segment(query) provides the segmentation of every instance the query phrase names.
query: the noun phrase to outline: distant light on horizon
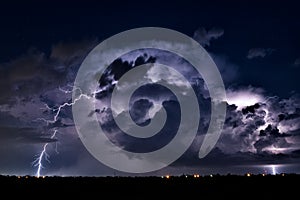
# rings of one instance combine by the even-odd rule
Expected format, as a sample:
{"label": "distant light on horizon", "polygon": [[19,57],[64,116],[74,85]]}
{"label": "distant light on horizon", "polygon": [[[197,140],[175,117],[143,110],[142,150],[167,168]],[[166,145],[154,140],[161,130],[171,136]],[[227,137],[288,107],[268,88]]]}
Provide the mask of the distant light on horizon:
{"label": "distant light on horizon", "polygon": [[201,176],[198,174],[194,174],[194,178],[199,178]]}
{"label": "distant light on horizon", "polygon": [[268,170],[268,174],[274,175],[279,174],[278,170],[279,168],[284,166],[284,164],[269,164],[271,165],[266,165],[262,166],[266,169],[267,172]]}
{"label": "distant light on horizon", "polygon": [[247,173],[256,174],[264,174],[265,176],[270,175],[275,175],[284,174],[282,173],[288,174],[293,173],[300,174],[299,167],[300,166],[299,164],[281,163],[273,163],[275,164],[270,163],[268,164],[258,164],[248,165],[244,165],[238,166],[241,168],[245,176]]}

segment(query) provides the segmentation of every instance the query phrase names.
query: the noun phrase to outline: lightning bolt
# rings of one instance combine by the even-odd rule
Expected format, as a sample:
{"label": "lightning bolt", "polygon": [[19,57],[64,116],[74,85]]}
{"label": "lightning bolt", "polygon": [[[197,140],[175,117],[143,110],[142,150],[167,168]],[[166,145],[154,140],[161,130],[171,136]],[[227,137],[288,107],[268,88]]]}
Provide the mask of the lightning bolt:
{"label": "lightning bolt", "polygon": [[276,170],[276,166],[274,165],[271,166],[272,172],[272,174],[275,175],[277,174]]}
{"label": "lightning bolt", "polygon": [[56,122],[57,122],[59,115],[64,107],[71,106],[73,105],[83,97],[87,98],[88,99],[92,98],[96,92],[92,93],[92,95],[83,94],[80,88],[75,88],[74,86],[72,90],[65,90],[59,87],[59,90],[64,93],[67,94],[74,92],[72,91],[78,90],[80,91],[80,95],[71,102],[65,102],[60,105],[56,108],[51,108],[49,105],[45,104],[44,104],[47,109],[50,110],[55,113],[55,114],[52,120],[48,120],[44,118],[38,118],[35,120],[33,121],[43,121],[47,123],[48,126],[48,124],[52,124]]}
{"label": "lightning bolt", "polygon": [[[79,90],[79,94],[77,98],[73,99],[73,101],[69,103],[70,102],[65,102],[61,104],[56,108],[52,108],[47,104],[45,104],[46,109],[50,110],[50,111],[54,112],[54,114],[53,119],[38,118],[33,121],[44,121],[47,125],[55,123],[58,119],[61,112],[63,108],[73,105],[83,97],[89,99],[93,97],[94,97],[95,91],[91,96],[89,95],[83,94],[80,88],[77,88],[73,86],[67,85],[73,89],[71,90],[66,90],[60,87],[58,89],[65,94],[69,94],[74,92],[75,90]],[[42,150],[37,156],[37,157],[33,162],[33,167],[37,167],[36,176],[40,178],[41,172],[41,171],[44,167],[43,166],[43,160],[45,160],[50,163],[49,157],[50,158],[49,154],[47,152],[47,147],[49,144],[49,142],[43,145]],[[52,135],[51,134],[51,139],[55,138],[58,131],[57,129],[54,129],[54,131]],[[57,144],[56,142],[56,146],[55,150],[57,154],[58,153],[57,148]]]}
{"label": "lightning bolt", "polygon": [[[50,163],[49,157],[50,159],[50,157],[46,150],[47,150],[47,145],[48,147],[49,143],[45,143],[43,146],[42,150],[40,154],[38,156],[33,162],[34,166],[38,168],[37,169],[36,176],[39,177],[40,177],[40,173],[42,168],[44,168],[42,163],[43,159],[43,158]],[[51,137],[51,139],[54,139],[55,138],[57,133],[57,129],[55,129]]]}

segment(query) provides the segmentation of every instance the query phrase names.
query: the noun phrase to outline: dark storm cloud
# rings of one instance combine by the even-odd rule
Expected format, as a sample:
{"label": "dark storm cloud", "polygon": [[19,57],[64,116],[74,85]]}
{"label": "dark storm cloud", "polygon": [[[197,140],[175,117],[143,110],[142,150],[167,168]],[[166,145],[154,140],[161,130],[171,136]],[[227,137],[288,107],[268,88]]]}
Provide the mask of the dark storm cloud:
{"label": "dark storm cloud", "polygon": [[[108,126],[102,126],[105,131],[107,132],[107,136],[117,145],[128,151],[133,152],[149,152],[157,150],[168,144],[172,139],[175,135],[177,131],[179,125],[180,117],[179,105],[177,101],[169,100],[171,101],[164,101],[162,106],[166,109],[167,115],[167,120],[165,124],[161,130],[157,134],[152,137],[143,139],[130,136],[125,133],[118,128],[114,121],[112,117],[108,117],[111,121],[106,122],[110,125]],[[147,116],[145,119],[144,114],[146,114],[146,109],[142,117],[135,120],[133,120],[142,126],[149,124]],[[135,106],[131,106],[131,113],[136,112],[142,112],[139,110],[134,110]],[[150,105],[149,103],[146,104]],[[140,100],[137,101],[140,102]],[[111,115],[111,113],[108,114]]]}
{"label": "dark storm cloud", "polygon": [[[299,110],[296,106],[299,106],[299,98],[293,96],[287,99],[280,99],[276,97],[269,97],[267,101],[262,102],[247,106],[239,110],[231,106],[228,107],[226,121],[224,126],[223,133],[217,146],[223,151],[231,154],[238,151],[247,152],[251,152],[257,154],[271,154],[284,153],[289,154],[291,150],[298,147],[299,143],[296,138],[300,136],[300,135],[296,133],[299,129],[300,118],[298,114]],[[283,113],[290,113],[288,114],[281,114]]]}
{"label": "dark storm cloud", "polygon": [[[8,63],[1,64],[0,67],[2,71],[1,76],[2,74],[1,81],[1,90],[3,94],[0,98],[0,103],[9,103],[9,101],[13,101],[16,96],[30,96],[25,94],[29,92],[42,88],[37,86],[38,84],[33,82],[35,81],[38,82],[42,76],[48,74],[44,61],[44,54],[35,52],[28,52],[28,54],[22,56]],[[49,73],[49,78],[51,78],[51,73]],[[43,84],[39,85],[43,87]]]}
{"label": "dark storm cloud", "polygon": [[0,64],[1,78],[0,83],[2,94],[0,98],[0,105],[9,105],[13,107],[21,103],[25,104],[31,101],[36,104],[39,102],[49,103],[52,97],[53,105],[58,101],[56,96],[54,100],[55,92],[60,87],[68,86],[72,84],[76,75],[76,72],[85,56],[95,45],[95,41],[84,40],[84,41],[76,43],[60,43],[52,47],[52,50],[49,56],[44,53],[34,49],[29,50],[27,53],[9,62]]}
{"label": "dark storm cloud", "polygon": [[[116,125],[111,114],[111,110],[109,109],[102,113],[98,113],[98,119],[100,119],[102,127],[107,133],[113,143],[127,150],[138,152],[146,152],[160,148],[169,142],[177,131],[178,119],[180,116],[180,112],[178,112],[178,103],[174,94],[166,88],[155,84],[146,84],[136,90],[131,98],[131,102],[128,109],[134,121],[141,125],[145,125],[149,123],[148,117],[147,113],[153,112],[157,112],[154,107],[154,103],[162,105],[167,111],[167,122],[162,130],[156,135],[148,139],[135,139],[123,133]],[[99,105],[103,106],[103,102],[106,102],[105,98],[110,98],[112,90],[108,85],[112,85],[111,83],[115,82],[115,77],[118,79],[120,71],[124,73],[136,66],[136,63],[143,64],[170,60],[173,61],[172,65],[175,69],[177,66],[191,82],[192,86],[196,91],[201,109],[201,118],[200,122],[203,126],[199,127],[200,134],[204,134],[207,127],[210,100],[207,96],[208,91],[205,88],[205,84],[202,78],[198,77],[193,72],[193,77],[189,76],[191,72],[186,64],[179,59],[164,52],[159,52],[147,51],[147,53],[143,52],[139,54],[143,56],[133,56],[133,60],[128,59],[128,54],[126,59],[119,59],[111,64],[111,65],[106,71],[110,73],[106,75],[109,79],[103,77],[100,79],[99,86],[101,95],[97,94],[97,99],[102,103]],[[163,71],[155,71],[152,78],[156,77],[163,78],[170,75]],[[179,84],[170,78],[167,80],[172,84]],[[197,144],[203,140],[199,139],[197,143]],[[115,70],[119,74],[114,74]],[[123,102],[120,98],[119,102]],[[162,56],[165,59],[161,59]]]}
{"label": "dark storm cloud", "polygon": [[[208,127],[210,114],[210,100],[208,91],[203,80],[184,59],[179,58],[169,53],[152,50],[140,50],[115,60],[105,72],[99,81],[99,91],[96,96],[98,106],[87,117],[97,115],[101,125],[112,142],[124,149],[136,152],[146,152],[156,150],[167,144],[175,136],[180,120],[180,108],[175,96],[168,89],[152,84],[147,84],[138,89],[131,99],[130,105],[126,105],[134,121],[143,126],[150,122],[148,114],[151,112],[156,113],[160,108],[155,108],[154,104],[161,104],[167,111],[168,116],[166,124],[161,132],[148,140],[142,140],[130,137],[118,128],[113,118],[109,103],[112,91],[117,81],[128,71],[134,67],[147,63],[156,63],[169,64],[185,76],[190,82],[197,95],[201,113],[200,125],[195,141],[182,157],[173,166],[188,166],[236,164],[262,162],[272,159],[280,153],[287,157],[294,154],[295,149],[299,149],[300,139],[300,128],[299,97],[295,96],[287,99],[269,98],[256,88],[248,88],[252,94],[265,97],[258,102],[240,109],[240,105],[228,105],[226,118],[223,131],[215,149],[205,158],[199,161],[198,152]],[[54,174],[82,173],[91,175],[102,173],[97,168],[99,163],[88,154],[78,139],[72,118],[71,107],[67,107],[62,110],[56,122],[47,124],[42,121],[33,121],[37,118],[53,119],[55,111],[47,109],[44,104],[54,109],[64,102],[71,102],[71,93],[65,93],[58,88],[72,90],[72,85],[78,69],[85,56],[96,44],[98,40],[85,40],[81,42],[61,43],[54,45],[49,55],[36,50],[32,50],[13,61],[2,64],[0,68],[0,88],[3,94],[0,98],[0,120],[6,124],[8,120],[12,121],[12,129],[0,128],[1,134],[1,139],[6,146],[12,146],[18,140],[25,144],[36,144],[30,151],[26,149],[23,154],[30,153],[30,158],[24,159],[23,165],[28,164],[32,156],[42,148],[40,144],[62,142],[60,148],[61,156],[54,157],[54,163],[49,171]],[[227,55],[217,55],[210,53],[218,67],[226,84],[234,82],[238,76],[238,66],[232,63]],[[204,46],[210,46],[212,40],[219,38],[224,34],[224,30],[215,28],[208,30],[201,28],[194,33],[194,38]],[[264,57],[272,53],[273,49],[254,49],[249,57]],[[170,74],[167,78],[167,72],[157,70],[152,75],[162,78],[166,77],[170,84],[180,84]],[[51,134],[56,127],[60,133],[57,138],[51,140]],[[241,89],[238,85],[233,91],[238,95]],[[18,153],[12,153],[11,158],[18,159]],[[252,99],[250,94],[242,100]],[[4,121],[3,114],[7,116],[7,120]],[[49,145],[52,152],[54,145]],[[101,165],[100,169],[108,169]],[[124,103],[121,98],[120,104]]]}
{"label": "dark storm cloud", "polygon": [[56,139],[52,139],[50,134],[48,133],[41,135],[42,131],[35,128],[29,127],[17,127],[1,126],[0,128],[0,132],[1,144],[6,143],[6,144],[11,142],[18,143],[25,143],[29,144],[36,143],[46,143],[55,142],[58,140]]}
{"label": "dark storm cloud", "polygon": [[276,147],[281,148],[285,148],[290,147],[289,143],[284,139],[282,138],[287,137],[291,136],[285,133],[280,133],[279,129],[276,127],[271,126],[273,125],[268,125],[266,129],[262,130],[260,130],[259,135],[260,137],[258,141],[256,141],[254,145],[258,152],[259,153],[260,153],[265,149],[263,148],[269,147],[273,145],[276,149]]}
{"label": "dark storm cloud", "polygon": [[[166,124],[162,130],[156,135],[148,139],[142,139],[131,137],[119,129],[114,120],[110,108],[106,109],[102,112],[97,112],[98,119],[100,119],[102,128],[106,131],[107,135],[113,143],[121,147],[126,150],[134,152],[149,152],[160,148],[167,144],[172,138],[176,132],[178,123],[178,118],[180,115],[178,112],[178,102],[171,100],[177,98],[167,89],[161,86],[154,84],[146,84],[136,90],[131,98],[130,104],[125,106],[129,106],[128,110],[134,122],[143,126],[149,124],[149,114],[152,109],[154,109],[154,103],[160,103],[167,111],[168,116]],[[106,71],[104,76],[99,80],[99,87],[102,91],[95,96],[101,102],[101,106],[103,106],[103,102],[111,98],[111,93],[114,86],[112,83],[118,80],[125,73],[136,66],[148,63],[155,63],[156,58],[143,52],[142,55],[133,58],[133,60],[129,60],[118,59],[114,61]],[[118,100],[122,103],[122,98]],[[100,111],[102,108],[96,108]],[[111,105],[105,105],[109,107]],[[118,114],[122,116],[122,113]]]}
{"label": "dark storm cloud", "polygon": [[[56,122],[48,124],[47,127],[48,129],[55,128],[63,128],[71,126],[74,126],[73,122],[72,124],[65,123],[61,121],[63,120],[59,119],[56,121]],[[69,118],[70,116],[70,114],[66,114],[68,115],[63,116],[65,115],[59,115],[63,118]]]}
{"label": "dark storm cloud", "polygon": [[236,118],[232,117],[232,116],[225,120],[230,123],[229,124],[225,124],[224,127],[222,134],[217,145],[222,151],[228,154],[234,154],[240,151],[243,152],[255,152],[255,148],[253,147],[253,143],[256,139],[255,140],[256,137],[255,132],[257,128],[257,121],[261,121],[263,119],[259,118],[245,122],[242,120],[243,118],[239,112],[241,111],[238,111],[238,115],[236,115]]}
{"label": "dark storm cloud", "polygon": [[[239,152],[243,149],[245,153],[255,151],[253,144],[255,140],[248,137],[259,127],[265,124],[264,117],[265,114],[263,110],[259,110],[257,116],[253,110],[257,109],[257,105],[252,105],[246,108],[247,112],[243,114],[243,111],[238,111],[236,106],[230,104],[228,107],[229,116],[226,120],[227,126],[231,129],[237,128],[235,137],[231,131],[227,131],[230,135],[227,141],[223,138],[221,146],[226,147],[218,149],[221,153],[215,153],[214,156],[219,156],[228,155],[232,161],[233,156],[236,162],[241,156],[237,158],[233,155]],[[208,122],[207,120],[209,111],[207,104],[209,104],[209,99],[207,99],[205,90],[200,88],[204,88],[204,81],[200,78],[192,78],[191,81],[199,99],[199,104],[202,104],[203,108],[201,110],[201,118],[198,136],[192,146],[179,161],[174,165],[183,165],[185,166],[197,164],[199,147],[207,130]],[[154,150],[153,147],[161,147],[165,140],[170,138],[165,136],[159,139],[155,138],[155,140],[128,142],[132,139],[120,132],[120,131],[114,122],[111,114],[102,113],[103,118],[107,120],[102,120],[103,126],[109,134],[108,137],[117,145],[127,150],[138,152],[143,152],[146,150]],[[136,122],[145,122],[145,113],[149,112],[151,105],[149,101],[156,101],[163,96],[167,97],[166,92],[157,88],[155,90],[151,89],[150,85],[145,85],[135,92],[135,96],[131,99],[135,99],[136,103],[132,103],[130,109],[130,113],[137,113],[134,117]],[[100,85],[106,90],[102,90],[102,93],[106,93],[105,98],[109,97],[112,90],[105,86],[115,81],[111,78],[107,81],[100,82]],[[133,65],[128,63],[135,63],[135,61],[128,62],[119,60],[118,67],[125,66],[124,73],[130,69]],[[171,121],[170,125],[166,125],[165,130],[171,130],[170,128],[174,127],[176,121]],[[250,123],[246,123],[242,120],[244,115],[254,121]],[[140,103],[148,105],[146,110],[139,108]],[[160,62],[160,54],[158,54],[156,62]],[[236,147],[232,148],[231,144],[237,143]],[[110,73],[109,77],[113,77],[114,77],[114,73]],[[178,116],[174,112],[171,116]],[[210,160],[205,162],[210,163],[214,163]],[[173,128],[171,132],[176,132]],[[187,70],[180,69],[185,72]],[[232,149],[229,152],[228,149]],[[205,104],[204,102],[208,100]]]}
{"label": "dark storm cloud", "polygon": [[246,107],[242,109],[242,112],[244,115],[248,113],[253,113],[254,114],[256,110],[260,107],[259,103],[256,103],[256,104],[249,106]]}
{"label": "dark storm cloud", "polygon": [[145,121],[140,119],[144,119],[147,118],[147,114],[149,111],[152,106],[153,108],[153,103],[151,102],[147,99],[140,99],[136,101],[132,105],[130,114],[132,118],[137,124],[141,124],[145,123]]}
{"label": "dark storm cloud", "polygon": [[300,108],[296,108],[295,112],[291,114],[283,113],[282,113],[278,115],[278,119],[279,121],[286,120],[291,120],[296,119],[300,117]]}
{"label": "dark storm cloud", "polygon": [[287,137],[291,136],[285,133],[280,133],[279,129],[277,127],[273,127],[273,126],[269,124],[266,129],[262,130],[260,130],[259,135],[259,136],[264,137],[268,136],[276,138],[279,137]]}
{"label": "dark storm cloud", "polygon": [[1,79],[0,80],[0,87],[3,94],[0,98],[0,104],[14,102],[17,97],[26,101],[30,99],[34,96],[42,94],[52,89],[55,89],[73,82],[76,75],[76,72],[85,56],[95,45],[96,40],[90,41],[86,40],[78,43],[60,43],[53,46],[50,56],[48,56],[44,53],[32,48],[25,54],[9,62],[0,64]]}
{"label": "dark storm cloud", "polygon": [[[19,174],[27,169],[26,173],[34,174],[36,169],[31,166],[34,156],[42,150],[42,145],[48,143],[49,155],[53,150],[56,144],[66,143],[67,135],[77,140],[76,130],[68,131],[73,125],[72,115],[70,106],[63,108],[56,122],[47,124],[42,120],[37,120],[41,118],[52,121],[56,110],[61,103],[72,101],[71,93],[62,91],[59,88],[71,91],[74,80],[78,69],[82,61],[89,51],[94,47],[97,42],[96,40],[84,40],[77,42],[60,43],[52,46],[52,49],[49,55],[33,48],[26,53],[8,62],[0,63],[0,88],[1,92],[0,101],[0,126],[1,158],[5,158],[5,151],[10,153],[9,159],[4,162],[1,161],[0,167],[1,173],[4,172]],[[62,145],[59,150],[64,153],[68,147]],[[58,129],[57,137],[51,138],[55,129]],[[13,166],[17,164],[23,168],[23,170]],[[46,103],[51,109],[46,107]],[[73,148],[73,153],[77,148]]]}
{"label": "dark storm cloud", "polygon": [[210,46],[211,41],[217,39],[223,35],[224,34],[224,30],[220,28],[217,28],[215,27],[209,30],[204,28],[205,27],[199,27],[194,33],[193,38],[197,41],[202,45],[205,47],[208,46]]}
{"label": "dark storm cloud", "polygon": [[[226,166],[226,162],[230,165],[251,165],[260,163],[264,164],[275,160],[279,163],[284,163],[297,162],[298,157],[293,153],[295,149],[299,149],[300,143],[300,119],[298,115],[299,109],[296,108],[299,104],[299,98],[293,96],[287,99],[282,99],[275,97],[269,98],[269,101],[260,102],[243,108],[239,110],[237,106],[233,105],[228,105],[226,119],[221,136],[216,146],[208,156],[201,160],[197,161],[199,146],[194,141],[193,146],[173,165],[184,166],[192,165],[201,167],[206,166]],[[279,121],[278,116],[279,112],[290,113],[289,115],[283,115]]]}
{"label": "dark storm cloud", "polygon": [[253,48],[249,50],[247,56],[248,59],[251,59],[259,57],[263,58],[268,55],[271,55],[275,50],[271,48]]}
{"label": "dark storm cloud", "polygon": [[154,63],[156,59],[154,57],[150,56],[149,57],[146,53],[144,54],[139,56],[133,61],[121,60],[123,59],[119,58],[113,61],[110,65],[105,71],[101,77],[99,81],[99,88],[101,91],[96,94],[96,98],[100,100],[101,99],[107,97],[112,91],[115,85],[113,82],[117,81],[128,71],[136,66],[137,66],[149,63]]}
{"label": "dark storm cloud", "polygon": [[[231,163],[255,163],[259,156],[263,156],[262,162],[272,158],[272,156],[277,154],[279,150],[284,152],[288,157],[290,150],[299,145],[286,140],[291,136],[290,131],[283,132],[280,128],[290,129],[290,120],[299,120],[295,108],[298,98],[283,99],[265,96],[263,90],[259,88],[250,87],[243,88],[230,89],[234,97],[242,98],[242,101],[252,101],[259,100],[242,108],[235,105],[228,105],[227,110],[227,115],[223,132],[216,148],[208,158],[204,159],[202,163],[210,164],[215,163],[213,160],[220,156],[226,158],[219,163],[227,161]],[[203,79],[199,77],[190,78],[191,71],[188,70],[188,66],[181,60],[164,52],[150,51],[146,54],[142,50],[138,56],[133,56],[131,60],[127,54],[127,59],[120,59],[113,64],[114,71],[118,71],[118,68],[124,66],[122,73],[126,72],[130,69],[135,66],[136,60],[142,60],[141,64],[147,62],[147,58],[154,58],[149,60],[156,62],[162,61],[167,63],[168,59],[172,61],[172,66],[181,66],[180,71],[188,77],[198,97],[201,108],[201,117],[199,131],[193,144],[180,160],[173,165],[186,165],[198,165],[198,152],[209,123],[209,104],[210,100]],[[150,102],[158,102],[162,103],[161,98],[169,99],[170,97],[165,91],[158,88],[153,89],[152,85],[145,85],[137,90],[132,98],[132,102],[129,109],[136,123],[148,123],[145,113],[149,112],[152,108]],[[116,144],[127,150],[139,152],[144,152],[144,150],[153,150],[153,147],[159,147],[164,143],[155,141],[145,142],[127,142],[131,140],[117,129],[118,128],[114,122],[111,114],[103,113],[103,125],[109,134],[109,138]],[[110,94],[113,90],[108,86],[115,81],[114,77],[118,77],[122,74],[115,74],[111,70],[107,70],[109,73],[107,80],[103,79],[99,85],[105,95],[98,99],[103,101],[106,98],[110,98]],[[217,64],[222,62],[224,70],[222,74],[228,70],[227,74],[232,75],[232,71],[237,74],[237,66],[231,64],[225,57],[213,55],[213,59],[218,58]],[[281,112],[290,114],[282,115],[280,124],[277,116]],[[229,77],[229,79],[234,80],[235,76]],[[144,109],[139,108],[145,104]],[[159,139],[165,140],[167,136]],[[264,137],[259,133],[265,133]],[[269,130],[270,125],[273,130]],[[175,121],[170,124],[174,125]],[[169,125],[166,125],[167,130]],[[238,102],[242,103],[240,99]]]}

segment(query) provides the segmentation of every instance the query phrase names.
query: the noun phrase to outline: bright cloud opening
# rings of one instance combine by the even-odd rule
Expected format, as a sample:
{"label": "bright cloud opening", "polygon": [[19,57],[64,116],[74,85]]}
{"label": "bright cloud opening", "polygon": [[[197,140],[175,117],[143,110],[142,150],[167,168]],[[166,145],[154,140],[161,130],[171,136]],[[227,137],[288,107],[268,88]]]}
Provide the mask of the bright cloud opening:
{"label": "bright cloud opening", "polygon": [[247,90],[233,91],[227,91],[227,100],[228,104],[232,105],[234,104],[236,105],[238,110],[240,110],[245,107],[253,105],[257,103],[265,101],[264,100],[264,98],[261,93],[263,91],[255,91],[252,89],[245,89]]}

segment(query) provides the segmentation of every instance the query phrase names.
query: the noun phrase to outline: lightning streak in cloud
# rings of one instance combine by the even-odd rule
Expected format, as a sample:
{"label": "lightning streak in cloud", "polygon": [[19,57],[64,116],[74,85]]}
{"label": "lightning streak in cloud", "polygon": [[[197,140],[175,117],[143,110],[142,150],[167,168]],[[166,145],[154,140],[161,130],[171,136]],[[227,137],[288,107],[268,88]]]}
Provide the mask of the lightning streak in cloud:
{"label": "lightning streak in cloud", "polygon": [[[53,111],[55,114],[52,120],[50,120],[43,118],[38,118],[34,121],[43,121],[47,123],[47,125],[50,124],[57,122],[59,115],[62,109],[68,106],[72,106],[73,105],[79,100],[83,97],[88,99],[92,98],[95,93],[91,96],[84,94],[82,94],[82,92],[80,88],[76,88],[68,85],[70,87],[72,87],[72,90],[65,90],[59,87],[59,90],[62,92],[66,94],[72,93],[73,91],[78,90],[80,91],[80,95],[71,102],[65,102],[60,105],[56,108],[51,108],[49,105],[45,104],[45,107],[49,110]],[[44,159],[45,160],[49,162],[50,162],[49,158],[50,158],[49,154],[47,152],[47,147],[49,144],[50,143],[45,143],[40,154],[38,154],[38,156],[33,162],[34,167],[37,167],[36,177],[40,177],[41,169],[44,168],[42,163]],[[57,129],[54,129],[54,131],[51,137],[51,139],[54,139],[55,138],[57,133]],[[55,150],[58,154],[57,147],[57,146],[56,146]]]}
{"label": "lightning streak in cloud", "polygon": [[65,90],[59,87],[59,90],[64,93],[67,94],[71,93],[75,90],[79,90],[80,91],[80,95],[71,102],[65,102],[60,105],[56,108],[51,108],[49,105],[45,104],[45,107],[49,110],[53,111],[55,114],[52,120],[50,120],[43,118],[38,118],[34,121],[43,121],[47,123],[48,126],[48,124],[52,124],[56,122],[57,122],[59,115],[62,109],[65,107],[74,105],[75,103],[83,97],[89,99],[93,97],[95,93],[92,94],[92,96],[86,95],[88,94],[83,94],[80,88],[76,88],[72,90]]}

